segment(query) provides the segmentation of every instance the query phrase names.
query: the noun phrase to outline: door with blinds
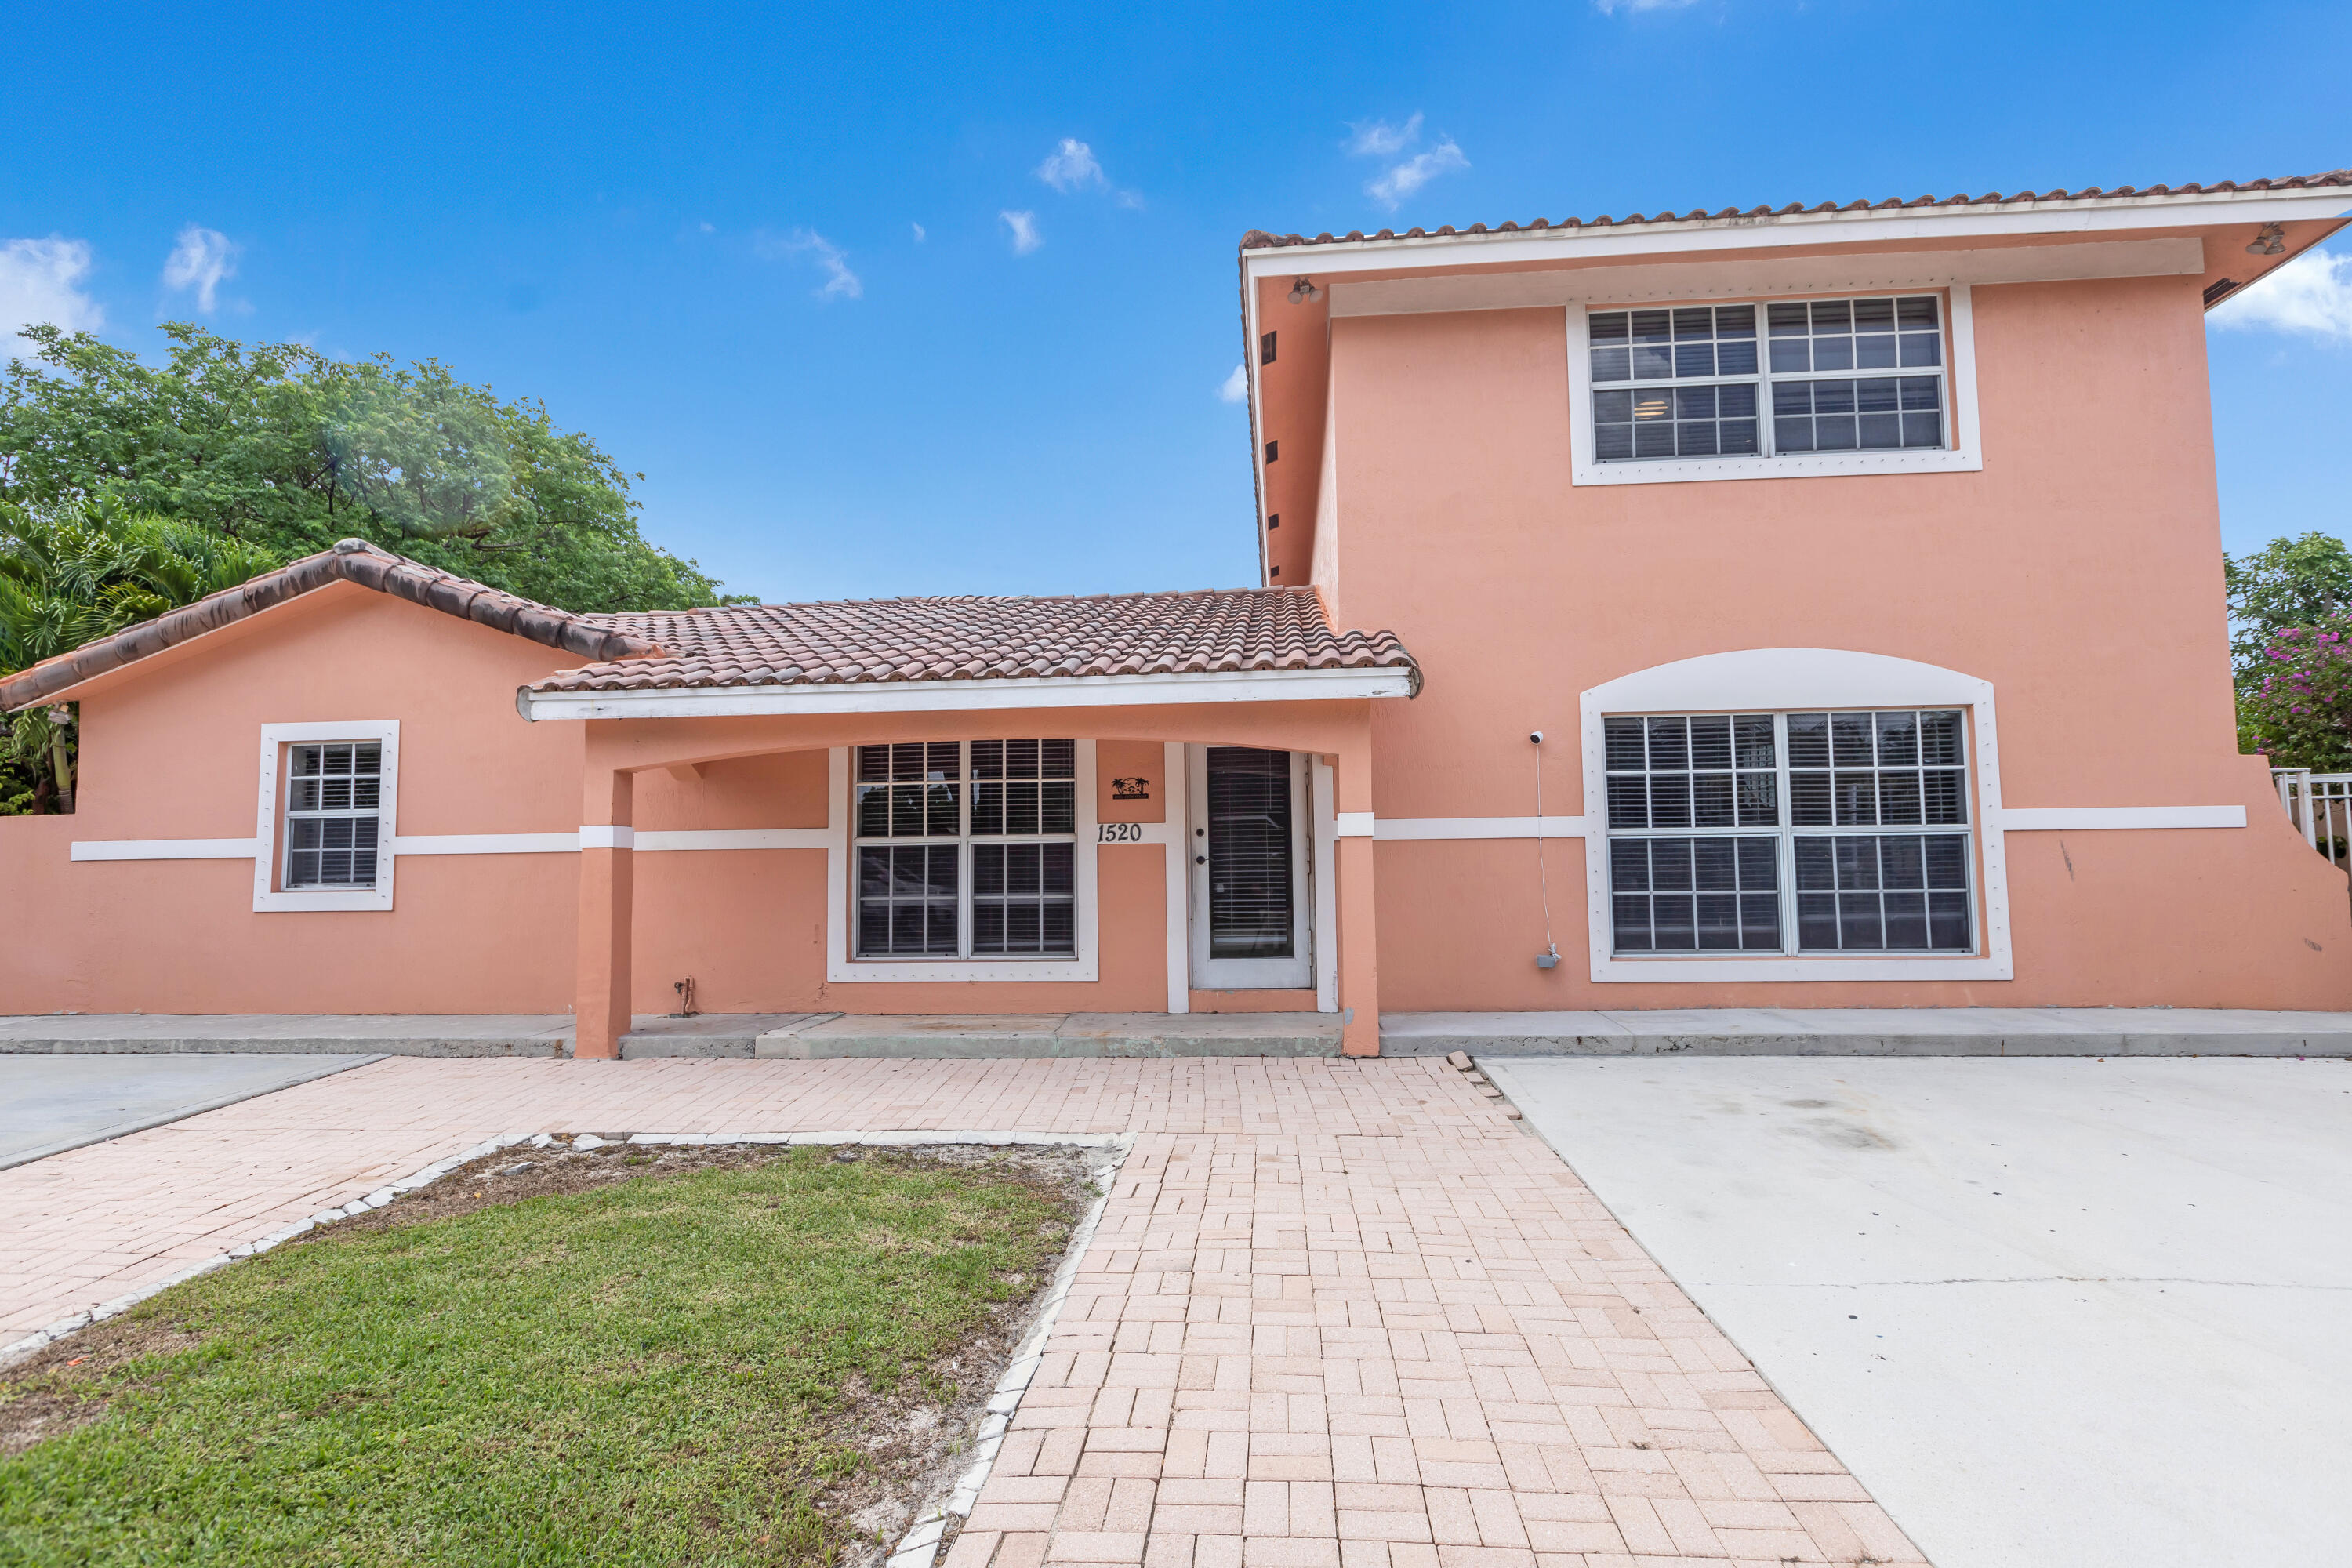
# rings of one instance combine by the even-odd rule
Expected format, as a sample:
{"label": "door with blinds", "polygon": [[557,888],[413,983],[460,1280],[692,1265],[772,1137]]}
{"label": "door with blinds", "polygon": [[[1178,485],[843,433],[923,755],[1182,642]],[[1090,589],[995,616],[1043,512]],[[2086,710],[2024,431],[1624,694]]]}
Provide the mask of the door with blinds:
{"label": "door with blinds", "polygon": [[1192,984],[1204,989],[1304,988],[1311,985],[1308,776],[1304,754],[1253,748],[1207,746],[1190,749]]}

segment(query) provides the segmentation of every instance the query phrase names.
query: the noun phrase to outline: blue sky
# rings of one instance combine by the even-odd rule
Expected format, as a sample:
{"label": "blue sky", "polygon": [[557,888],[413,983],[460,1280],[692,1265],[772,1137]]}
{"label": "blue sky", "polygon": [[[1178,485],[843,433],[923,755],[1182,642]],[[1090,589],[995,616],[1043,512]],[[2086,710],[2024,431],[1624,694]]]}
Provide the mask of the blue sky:
{"label": "blue sky", "polygon": [[[643,481],[645,531],[745,591],[774,598],[1206,586],[1254,580],[1248,439],[1241,409],[1218,395],[1239,356],[1234,245],[1250,226],[1307,231],[1863,197],[2257,177],[2352,165],[2352,6],[2332,4],[1956,5],[1926,0],[1557,0],[1553,5],[917,7],[583,4],[558,6],[29,6],[11,18],[10,156],[0,163],[0,330],[33,312],[70,315],[144,351],[159,319],[196,319],[236,337],[305,340],[339,355],[435,356],[594,436]],[[2284,531],[2350,530],[2342,464],[2352,412],[2352,242],[2341,242],[2287,303],[2211,336],[2226,542],[2242,549]]]}

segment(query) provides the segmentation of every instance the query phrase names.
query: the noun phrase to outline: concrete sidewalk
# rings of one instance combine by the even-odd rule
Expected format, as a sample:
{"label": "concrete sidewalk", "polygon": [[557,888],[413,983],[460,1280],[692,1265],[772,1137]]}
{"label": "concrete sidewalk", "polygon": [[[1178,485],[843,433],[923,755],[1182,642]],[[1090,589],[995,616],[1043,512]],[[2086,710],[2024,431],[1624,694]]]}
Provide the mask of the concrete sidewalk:
{"label": "concrete sidewalk", "polygon": [[1460,1048],[1476,1056],[1612,1056],[1675,1054],[1726,1056],[2072,1057],[2224,1056],[2272,1057],[2352,1056],[2352,1013],[2158,1008],[2000,1008],[1665,1009],[1573,1012],[1390,1014],[1382,1019],[1382,1050],[1389,1055],[1441,1054]]}
{"label": "concrete sidewalk", "polygon": [[321,1054],[215,1053],[141,1056],[19,1053],[0,1058],[0,1169],[147,1129],[378,1060],[382,1054]]}
{"label": "concrete sidewalk", "polygon": [[[2150,1008],[1722,1009],[1500,1013],[1391,1013],[1382,1019],[1382,1054],[1508,1056],[1896,1056],[1937,1057],[2352,1056],[2352,1014]],[[1339,1053],[1341,1016],[1308,1013],[866,1016],[807,1013],[637,1016],[623,1043],[624,1058],[981,1058],[1332,1056]],[[428,1057],[568,1057],[572,1046],[570,1016],[0,1016],[0,1054],[160,1052],[377,1053]]]}
{"label": "concrete sidewalk", "polygon": [[[1335,1056],[1339,1052],[1340,1016],[1308,1013],[866,1016],[809,1013],[635,1016],[621,1047],[625,1059],[682,1058],[815,1059],[878,1058],[994,1058]],[[373,1054],[421,1057],[569,1057],[574,1037],[571,1016],[46,1015],[0,1016],[0,1054],[217,1053]]]}

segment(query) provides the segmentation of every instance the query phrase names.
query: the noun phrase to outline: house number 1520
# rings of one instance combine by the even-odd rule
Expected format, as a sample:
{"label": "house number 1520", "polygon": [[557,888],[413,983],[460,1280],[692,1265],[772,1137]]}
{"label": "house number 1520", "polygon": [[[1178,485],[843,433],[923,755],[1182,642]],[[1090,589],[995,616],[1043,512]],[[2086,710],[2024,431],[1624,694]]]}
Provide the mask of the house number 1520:
{"label": "house number 1520", "polygon": [[1098,843],[1142,843],[1144,838],[1143,825],[1137,823],[1098,823]]}

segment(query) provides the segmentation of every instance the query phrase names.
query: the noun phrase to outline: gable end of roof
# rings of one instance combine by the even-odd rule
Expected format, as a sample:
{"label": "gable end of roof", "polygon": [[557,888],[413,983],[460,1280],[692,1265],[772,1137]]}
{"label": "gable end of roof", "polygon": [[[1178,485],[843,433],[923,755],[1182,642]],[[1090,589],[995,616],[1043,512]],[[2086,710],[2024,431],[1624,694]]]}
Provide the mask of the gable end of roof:
{"label": "gable end of roof", "polygon": [[96,678],[273,609],[338,581],[348,582],[589,660],[611,662],[662,652],[658,645],[397,555],[359,539],[347,539],[324,551],[0,679],[0,712],[33,706]]}

